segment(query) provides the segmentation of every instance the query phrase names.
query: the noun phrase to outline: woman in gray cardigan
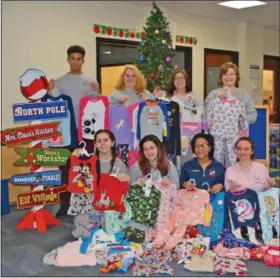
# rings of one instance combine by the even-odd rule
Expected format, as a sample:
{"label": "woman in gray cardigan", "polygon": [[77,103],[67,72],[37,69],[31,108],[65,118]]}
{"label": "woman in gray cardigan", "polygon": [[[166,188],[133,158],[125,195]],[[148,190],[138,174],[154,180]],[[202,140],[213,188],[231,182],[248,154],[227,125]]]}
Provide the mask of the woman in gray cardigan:
{"label": "woman in gray cardigan", "polygon": [[217,82],[220,87],[219,89],[212,90],[208,95],[205,100],[205,104],[206,108],[209,103],[210,103],[212,99],[222,96],[228,96],[230,91],[231,96],[237,98],[244,103],[247,117],[248,124],[255,124],[257,117],[257,112],[254,106],[252,99],[248,93],[244,90],[237,88],[236,86],[240,80],[239,70],[237,66],[231,62],[227,62],[220,67],[220,69]]}
{"label": "woman in gray cardigan", "polygon": [[139,153],[139,158],[137,162],[131,167],[130,172],[130,184],[137,184],[144,187],[145,181],[145,176],[148,174],[154,174],[157,170],[161,173],[162,179],[162,183],[167,185],[173,183],[171,184],[176,184],[177,188],[179,188],[179,178],[178,173],[173,163],[169,161],[163,145],[161,141],[154,135],[148,135],[143,137],[139,144],[140,148]]}

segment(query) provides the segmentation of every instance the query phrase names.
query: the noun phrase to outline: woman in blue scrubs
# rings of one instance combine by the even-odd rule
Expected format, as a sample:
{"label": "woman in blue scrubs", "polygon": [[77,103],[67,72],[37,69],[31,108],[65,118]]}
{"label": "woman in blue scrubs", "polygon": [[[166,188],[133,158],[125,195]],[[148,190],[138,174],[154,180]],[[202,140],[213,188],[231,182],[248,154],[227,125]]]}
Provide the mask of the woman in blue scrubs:
{"label": "woman in blue scrubs", "polygon": [[215,160],[214,155],[214,139],[211,134],[199,133],[194,136],[191,142],[192,152],[197,156],[193,159],[184,163],[181,170],[180,181],[180,187],[185,188],[189,190],[194,190],[195,188],[207,190],[210,194],[215,194],[221,191],[224,191],[224,186],[225,170],[223,165],[219,162]]}

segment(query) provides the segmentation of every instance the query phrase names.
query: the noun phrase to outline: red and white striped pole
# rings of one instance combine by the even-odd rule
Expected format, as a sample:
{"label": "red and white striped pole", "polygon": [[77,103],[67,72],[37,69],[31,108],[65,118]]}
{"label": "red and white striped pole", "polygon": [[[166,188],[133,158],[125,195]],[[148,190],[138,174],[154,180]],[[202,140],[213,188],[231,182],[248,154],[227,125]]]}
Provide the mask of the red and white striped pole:
{"label": "red and white striped pole", "polygon": [[[43,141],[41,140],[37,140],[39,141],[34,141],[30,143],[30,146],[35,149],[42,148],[43,148]],[[36,165],[32,165],[30,168],[31,172],[33,173],[38,172],[42,172],[44,167]],[[45,189],[43,185],[32,185],[31,188],[33,191],[37,191]],[[34,213],[35,213],[45,207],[43,206],[45,205],[42,205],[34,207],[30,210]],[[33,121],[32,120],[31,125],[37,124],[41,124],[43,122],[41,121]],[[37,223],[38,222],[34,221],[34,228],[37,228]]]}

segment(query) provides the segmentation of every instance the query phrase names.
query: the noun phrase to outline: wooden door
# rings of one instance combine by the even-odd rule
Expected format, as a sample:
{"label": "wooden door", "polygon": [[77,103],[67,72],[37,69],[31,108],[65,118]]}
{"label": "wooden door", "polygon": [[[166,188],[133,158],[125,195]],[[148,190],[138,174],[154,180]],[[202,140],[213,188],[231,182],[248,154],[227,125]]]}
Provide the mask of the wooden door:
{"label": "wooden door", "polygon": [[227,62],[232,62],[238,65],[238,52],[220,50],[212,49],[205,49],[204,54],[205,55],[204,60],[204,98],[207,98],[206,97],[210,91],[218,87],[217,84],[217,77],[219,72],[220,66]]}
{"label": "wooden door", "polygon": [[120,66],[112,66],[102,67],[101,70],[101,79],[102,95],[106,96],[110,96],[113,91],[115,90],[115,86],[118,80],[126,65],[122,65]]}
{"label": "wooden door", "polygon": [[[272,88],[271,97],[266,101],[269,105],[271,104],[270,116],[269,119],[271,123],[275,123],[279,122],[279,113],[280,107],[279,109],[280,103],[280,95],[279,97],[280,91],[280,57],[272,56],[266,56],[265,54],[264,59],[264,69],[263,67],[264,73],[267,71],[272,72],[272,83],[273,81]],[[267,93],[264,87],[264,94],[266,94]],[[264,75],[265,78],[265,74]]]}

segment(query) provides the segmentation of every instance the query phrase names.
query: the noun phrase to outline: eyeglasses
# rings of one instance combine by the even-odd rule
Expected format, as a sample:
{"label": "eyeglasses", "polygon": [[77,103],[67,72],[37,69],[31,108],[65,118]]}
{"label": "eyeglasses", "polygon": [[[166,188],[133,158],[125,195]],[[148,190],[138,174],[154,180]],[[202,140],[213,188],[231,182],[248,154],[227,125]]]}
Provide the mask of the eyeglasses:
{"label": "eyeglasses", "polygon": [[173,80],[178,81],[184,81],[186,79],[183,77],[177,77]]}
{"label": "eyeglasses", "polygon": [[197,145],[196,144],[195,149],[205,148],[210,145],[208,144],[200,144],[202,145]]}

